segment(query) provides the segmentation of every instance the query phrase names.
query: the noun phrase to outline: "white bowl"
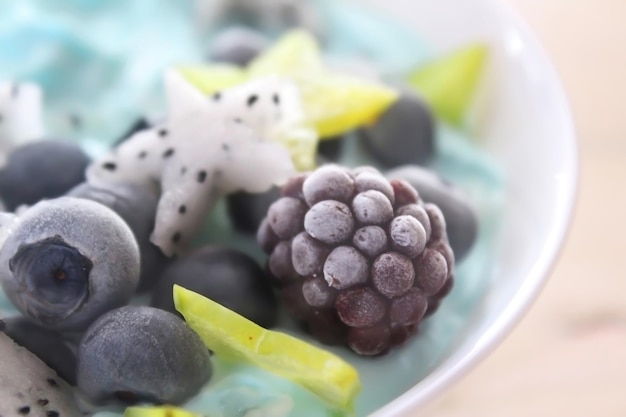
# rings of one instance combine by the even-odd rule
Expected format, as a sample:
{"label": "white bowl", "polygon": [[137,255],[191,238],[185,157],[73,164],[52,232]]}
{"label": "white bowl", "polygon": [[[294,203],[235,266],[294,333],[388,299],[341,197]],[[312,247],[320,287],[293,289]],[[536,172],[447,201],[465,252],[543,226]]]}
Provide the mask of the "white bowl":
{"label": "white bowl", "polygon": [[409,415],[449,387],[488,355],[514,327],[531,306],[547,279],[567,232],[576,194],[578,158],[574,126],[564,93],[555,70],[535,37],[521,19],[499,0],[381,0],[367,2],[385,9],[411,25],[438,50],[443,51],[466,45],[469,39],[487,41],[491,47],[489,83],[489,117],[481,127],[484,148],[498,160],[506,170],[507,180],[505,211],[502,225],[497,237],[499,252],[494,253],[491,284],[478,307],[466,321],[462,335],[456,339],[435,367],[409,390],[373,413],[375,417]]}

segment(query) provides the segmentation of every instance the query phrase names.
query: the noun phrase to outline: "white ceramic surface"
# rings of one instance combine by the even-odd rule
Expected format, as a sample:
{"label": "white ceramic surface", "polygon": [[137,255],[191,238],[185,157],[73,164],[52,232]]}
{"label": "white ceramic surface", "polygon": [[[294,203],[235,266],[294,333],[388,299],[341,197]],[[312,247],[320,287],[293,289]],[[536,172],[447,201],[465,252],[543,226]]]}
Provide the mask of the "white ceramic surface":
{"label": "white ceramic surface", "polygon": [[468,39],[485,40],[492,50],[486,116],[478,121],[485,149],[499,160],[507,171],[507,197],[504,224],[498,236],[499,253],[494,253],[493,283],[482,303],[469,322],[464,334],[436,368],[411,389],[371,415],[376,417],[411,415],[429,400],[441,393],[489,354],[513,328],[531,306],[547,279],[567,232],[576,194],[578,158],[574,127],[565,96],[557,75],[537,40],[523,22],[501,2],[494,0],[382,0],[367,2],[380,6],[409,23],[438,50],[446,51],[467,44]]}

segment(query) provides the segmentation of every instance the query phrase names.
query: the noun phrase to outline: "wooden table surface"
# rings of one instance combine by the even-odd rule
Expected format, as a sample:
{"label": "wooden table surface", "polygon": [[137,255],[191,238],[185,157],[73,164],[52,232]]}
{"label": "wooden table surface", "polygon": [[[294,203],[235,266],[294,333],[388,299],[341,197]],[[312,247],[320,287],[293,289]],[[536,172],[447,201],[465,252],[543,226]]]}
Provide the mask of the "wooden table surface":
{"label": "wooden table surface", "polygon": [[547,286],[529,314],[497,350],[460,382],[416,415],[423,417],[626,417],[626,267],[626,166],[626,0],[502,0],[511,4],[528,22],[543,43],[562,77],[576,121],[580,147],[581,171],[576,212],[568,239]]}

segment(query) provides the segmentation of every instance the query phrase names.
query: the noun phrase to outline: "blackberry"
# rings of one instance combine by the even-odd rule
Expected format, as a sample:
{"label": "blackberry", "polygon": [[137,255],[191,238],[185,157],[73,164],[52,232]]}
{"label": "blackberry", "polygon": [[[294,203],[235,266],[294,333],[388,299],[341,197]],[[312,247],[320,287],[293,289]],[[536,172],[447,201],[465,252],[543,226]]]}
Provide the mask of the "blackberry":
{"label": "blackberry", "polygon": [[269,256],[267,267],[272,283],[278,287],[282,300],[294,318],[317,339],[323,343],[345,345],[360,355],[372,356],[386,353],[391,348],[402,344],[418,333],[418,324],[437,309],[443,297],[449,293],[453,284],[454,256],[448,240],[444,216],[436,205],[422,201],[417,190],[403,180],[388,180],[373,167],[349,169],[336,165],[325,165],[313,172],[294,177],[282,188],[282,196],[270,208],[259,229],[256,239]]}

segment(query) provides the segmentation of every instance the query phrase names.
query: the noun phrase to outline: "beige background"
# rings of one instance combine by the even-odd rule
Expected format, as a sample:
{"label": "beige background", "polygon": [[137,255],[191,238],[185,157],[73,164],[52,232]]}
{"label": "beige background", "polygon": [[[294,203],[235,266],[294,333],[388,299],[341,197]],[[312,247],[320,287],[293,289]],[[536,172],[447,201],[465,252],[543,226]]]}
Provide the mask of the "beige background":
{"label": "beige background", "polygon": [[571,231],[561,256],[542,295],[522,322],[497,350],[451,390],[444,394],[418,414],[422,417],[626,417],[626,250],[626,50],[626,0],[501,0],[511,4],[528,22],[543,43],[562,77],[575,116],[580,144],[581,172],[577,207]]}

